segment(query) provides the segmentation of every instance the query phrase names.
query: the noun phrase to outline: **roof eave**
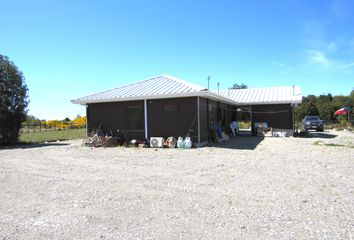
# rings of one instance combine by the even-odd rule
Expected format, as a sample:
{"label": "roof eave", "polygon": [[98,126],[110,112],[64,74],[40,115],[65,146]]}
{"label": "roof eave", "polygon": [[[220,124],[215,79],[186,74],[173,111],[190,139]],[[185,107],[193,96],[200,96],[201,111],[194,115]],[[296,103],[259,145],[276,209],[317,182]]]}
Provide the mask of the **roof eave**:
{"label": "roof eave", "polygon": [[75,99],[71,101],[72,103],[77,104],[83,105],[97,103],[117,102],[133,101],[146,100],[159,99],[174,98],[189,97],[198,96],[197,92],[190,92],[186,93],[173,94],[153,95],[145,95],[132,97],[116,98],[105,99],[85,100]]}
{"label": "roof eave", "polygon": [[239,103],[229,98],[227,98],[217,94],[210,91],[200,91],[198,96],[204,97],[207,98],[214,100],[216,100],[227,104],[231,104],[238,105]]}
{"label": "roof eave", "polygon": [[146,100],[159,99],[175,98],[188,97],[198,97],[196,96],[208,98],[214,100],[223,102],[227,104],[242,105],[260,105],[283,104],[298,104],[302,103],[302,98],[293,100],[282,101],[262,102],[246,102],[248,103],[241,102],[237,102],[231,99],[217,94],[206,90],[206,91],[191,92],[185,93],[172,94],[154,95],[150,95],[131,97],[119,98],[101,99],[89,100],[85,100],[77,99],[71,100],[72,103],[77,104],[84,105],[96,103],[118,102]]}
{"label": "roof eave", "polygon": [[209,91],[199,91],[197,92],[182,93],[176,94],[169,94],[157,95],[139,96],[135,97],[115,98],[105,99],[85,100],[77,99],[71,100],[72,103],[77,104],[84,105],[96,103],[118,102],[131,101],[147,100],[158,99],[174,98],[189,97],[196,97],[198,96],[208,98],[230,104],[238,104],[238,103],[232,100],[213,93]]}
{"label": "roof eave", "polygon": [[283,104],[298,104],[302,103],[302,100],[295,100],[291,101],[280,101],[264,102],[248,102],[246,103],[242,102],[237,105],[244,105],[242,106],[251,105],[266,105]]}

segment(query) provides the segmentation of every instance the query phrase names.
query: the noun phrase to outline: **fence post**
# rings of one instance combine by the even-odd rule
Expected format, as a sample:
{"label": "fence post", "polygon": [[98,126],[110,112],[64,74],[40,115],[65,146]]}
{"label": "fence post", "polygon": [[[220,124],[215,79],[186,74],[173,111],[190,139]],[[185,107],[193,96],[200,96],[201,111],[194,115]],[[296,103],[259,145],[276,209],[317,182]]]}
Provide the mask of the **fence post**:
{"label": "fence post", "polygon": [[27,133],[29,133],[29,127],[30,129],[29,123],[28,121],[27,124]]}
{"label": "fence post", "polygon": [[41,121],[39,124],[39,130],[41,133]]}

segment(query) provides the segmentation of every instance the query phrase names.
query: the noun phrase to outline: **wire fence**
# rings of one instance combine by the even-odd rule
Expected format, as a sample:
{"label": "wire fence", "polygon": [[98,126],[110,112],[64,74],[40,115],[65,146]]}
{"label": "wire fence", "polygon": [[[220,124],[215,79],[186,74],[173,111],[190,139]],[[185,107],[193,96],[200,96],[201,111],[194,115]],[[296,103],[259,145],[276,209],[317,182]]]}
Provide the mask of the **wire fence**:
{"label": "wire fence", "polygon": [[62,122],[46,123],[40,122],[38,123],[23,123],[21,128],[20,130],[20,134],[29,133],[41,132],[50,131],[57,131],[71,129],[77,129],[84,128],[87,126],[85,125],[80,125],[76,123],[72,122]]}

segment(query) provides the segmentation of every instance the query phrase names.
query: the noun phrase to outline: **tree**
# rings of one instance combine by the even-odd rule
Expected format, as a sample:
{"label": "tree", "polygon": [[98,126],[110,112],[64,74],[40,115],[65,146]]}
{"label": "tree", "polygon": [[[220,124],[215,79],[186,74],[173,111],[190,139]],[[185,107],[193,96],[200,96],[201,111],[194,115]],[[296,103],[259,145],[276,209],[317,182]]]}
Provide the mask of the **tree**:
{"label": "tree", "polygon": [[354,116],[354,89],[353,89],[350,94],[349,96],[350,106],[349,104],[350,109],[350,113],[349,113],[350,115],[350,119],[352,123],[354,119],[353,120]]}
{"label": "tree", "polygon": [[302,102],[295,110],[295,119],[297,123],[301,122],[304,117],[308,115],[314,116],[318,116],[319,114],[319,112],[316,105],[317,105],[317,97],[313,95],[308,95],[307,97],[303,97]]}
{"label": "tree", "polygon": [[38,118],[32,115],[27,115],[25,121],[21,123],[23,124],[26,125],[34,125],[38,124],[37,125],[41,123],[42,121]]}
{"label": "tree", "polygon": [[28,105],[27,95],[28,89],[23,76],[22,72],[18,70],[14,63],[10,61],[8,57],[0,55],[0,119],[0,144],[9,144],[16,143],[18,139],[19,133],[20,128],[21,130],[21,124],[26,118],[26,109]]}
{"label": "tree", "polygon": [[307,115],[314,116],[318,116],[319,114],[318,110],[315,104],[314,103],[310,103],[310,104],[307,111]]}
{"label": "tree", "polygon": [[305,115],[319,115],[321,119],[322,119],[327,123],[340,123],[342,119],[334,115],[335,111],[343,107],[349,107],[350,110],[349,115],[350,122],[353,120],[354,110],[354,90],[347,96],[333,96],[329,92],[327,95],[323,94],[319,96],[309,95],[307,97],[303,97],[302,103],[295,109],[295,118],[297,122],[301,122],[301,121]]}
{"label": "tree", "polygon": [[248,86],[242,83],[240,85],[238,84],[232,84],[234,85],[230,88],[233,89],[247,89],[248,87]]}
{"label": "tree", "polygon": [[321,95],[317,98],[316,105],[320,117],[326,122],[327,122],[331,121],[334,115],[334,113],[336,109],[333,108],[332,103],[333,98],[331,94],[328,93],[327,95]]}

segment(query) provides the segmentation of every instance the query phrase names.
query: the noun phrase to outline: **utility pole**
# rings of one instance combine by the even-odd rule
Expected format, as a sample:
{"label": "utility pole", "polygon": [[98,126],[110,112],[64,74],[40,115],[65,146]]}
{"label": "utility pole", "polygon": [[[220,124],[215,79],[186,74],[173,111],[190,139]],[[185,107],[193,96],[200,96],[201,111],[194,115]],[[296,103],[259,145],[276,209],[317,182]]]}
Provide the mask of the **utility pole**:
{"label": "utility pole", "polygon": [[219,89],[220,83],[218,81],[217,85],[218,91],[218,95],[219,93]]}
{"label": "utility pole", "polygon": [[207,78],[208,82],[208,86],[207,90],[209,90],[209,86],[210,80],[211,79],[210,74]]}

